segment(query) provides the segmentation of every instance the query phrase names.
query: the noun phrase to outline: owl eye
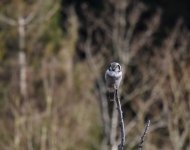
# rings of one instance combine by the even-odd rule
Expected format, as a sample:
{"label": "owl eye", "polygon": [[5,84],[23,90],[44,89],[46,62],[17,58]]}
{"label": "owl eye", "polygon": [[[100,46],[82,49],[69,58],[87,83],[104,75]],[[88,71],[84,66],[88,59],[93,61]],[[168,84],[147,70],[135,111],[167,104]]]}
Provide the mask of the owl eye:
{"label": "owl eye", "polygon": [[110,64],[109,69],[110,72],[112,69]]}
{"label": "owl eye", "polygon": [[122,66],[118,65],[119,71],[121,71],[121,67]]}

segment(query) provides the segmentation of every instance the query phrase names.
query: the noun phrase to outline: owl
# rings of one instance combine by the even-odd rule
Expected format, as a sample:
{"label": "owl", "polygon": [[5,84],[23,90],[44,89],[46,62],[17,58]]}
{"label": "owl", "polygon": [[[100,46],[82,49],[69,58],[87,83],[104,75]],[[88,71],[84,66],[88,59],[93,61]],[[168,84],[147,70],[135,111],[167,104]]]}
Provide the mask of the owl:
{"label": "owl", "polygon": [[105,73],[105,77],[106,85],[108,93],[108,98],[112,101],[114,100],[115,96],[115,90],[119,88],[122,78],[122,69],[120,64],[116,62],[112,62],[107,69]]}

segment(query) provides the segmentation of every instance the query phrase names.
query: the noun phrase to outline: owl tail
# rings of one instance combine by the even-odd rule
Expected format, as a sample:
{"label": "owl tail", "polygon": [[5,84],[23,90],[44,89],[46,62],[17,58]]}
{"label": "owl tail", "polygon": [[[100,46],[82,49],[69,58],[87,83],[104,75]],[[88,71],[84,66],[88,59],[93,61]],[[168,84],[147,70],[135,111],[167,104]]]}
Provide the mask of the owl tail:
{"label": "owl tail", "polygon": [[115,92],[114,91],[112,92],[108,91],[107,94],[108,100],[113,101],[115,100]]}

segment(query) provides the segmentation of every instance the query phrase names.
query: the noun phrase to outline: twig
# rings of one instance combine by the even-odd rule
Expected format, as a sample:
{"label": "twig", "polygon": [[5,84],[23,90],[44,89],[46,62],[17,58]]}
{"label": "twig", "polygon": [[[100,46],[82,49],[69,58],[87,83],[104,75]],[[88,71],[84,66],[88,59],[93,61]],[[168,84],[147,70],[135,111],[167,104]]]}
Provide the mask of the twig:
{"label": "twig", "polygon": [[123,114],[121,107],[120,99],[119,98],[118,89],[115,90],[116,94],[116,99],[117,107],[119,115],[120,124],[121,138],[121,142],[119,146],[118,147],[119,150],[123,150],[124,149],[125,139],[125,131],[124,127]]}
{"label": "twig", "polygon": [[144,143],[145,137],[148,131],[150,124],[150,120],[148,120],[147,124],[143,133],[141,137],[140,141],[138,145],[138,150],[142,150],[143,146],[141,145]]}
{"label": "twig", "polygon": [[16,21],[13,19],[8,17],[1,14],[0,15],[0,22],[6,23],[7,24],[11,26],[13,26],[17,25]]}

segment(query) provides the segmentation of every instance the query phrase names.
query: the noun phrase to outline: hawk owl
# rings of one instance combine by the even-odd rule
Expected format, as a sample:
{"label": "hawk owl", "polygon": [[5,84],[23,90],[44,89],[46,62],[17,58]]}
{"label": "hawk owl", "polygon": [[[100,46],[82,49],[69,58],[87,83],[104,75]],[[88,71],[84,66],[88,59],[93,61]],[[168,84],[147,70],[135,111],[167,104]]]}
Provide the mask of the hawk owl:
{"label": "hawk owl", "polygon": [[120,85],[122,78],[122,69],[120,64],[116,62],[112,62],[107,69],[105,73],[105,77],[106,85],[108,93],[108,98],[112,101],[114,100],[115,96],[115,89],[118,89]]}

